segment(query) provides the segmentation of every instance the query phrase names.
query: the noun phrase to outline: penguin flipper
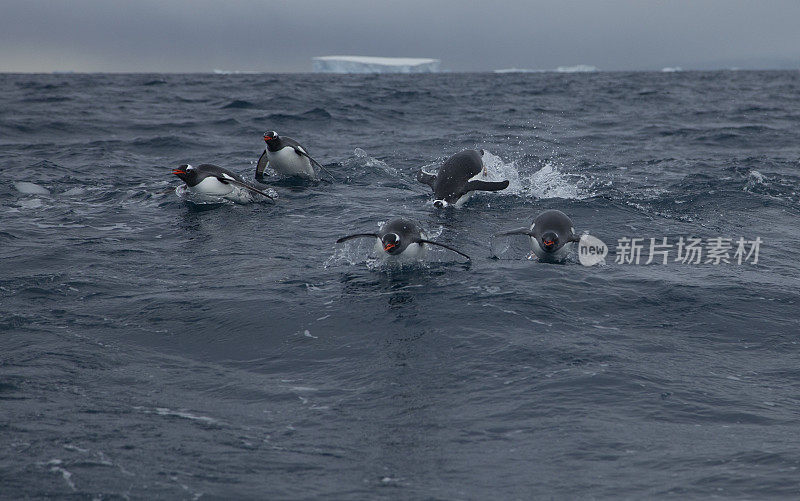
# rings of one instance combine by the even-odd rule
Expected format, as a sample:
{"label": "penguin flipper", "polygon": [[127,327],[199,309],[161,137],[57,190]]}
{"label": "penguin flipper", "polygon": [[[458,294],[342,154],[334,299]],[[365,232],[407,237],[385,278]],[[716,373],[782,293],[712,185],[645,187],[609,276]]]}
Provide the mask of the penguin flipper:
{"label": "penguin flipper", "polygon": [[509,181],[507,180],[496,182],[474,180],[468,182],[465,187],[465,191],[499,191],[505,189],[509,186]]}
{"label": "penguin flipper", "polygon": [[266,168],[268,167],[269,163],[267,152],[266,148],[258,160],[255,175],[255,177],[259,182],[263,182],[263,174]]}
{"label": "penguin flipper", "polygon": [[347,236],[340,238],[335,242],[338,243],[342,243],[349,240],[359,238],[365,238],[370,237],[375,238],[379,238],[378,234],[372,233],[366,233],[364,234],[355,234]]}
{"label": "penguin flipper", "polygon": [[528,228],[524,227],[504,232],[494,234],[493,237],[507,236],[514,235],[525,235],[531,237],[535,237],[534,233]]}
{"label": "penguin flipper", "polygon": [[457,250],[447,245],[431,241],[429,240],[421,239],[416,242],[419,244],[426,244],[443,247],[456,253],[462,256],[471,261],[470,257],[464,253]]}
{"label": "penguin flipper", "polygon": [[294,148],[296,153],[307,158],[311,163],[317,167],[322,171],[326,172],[334,181],[338,181],[336,177],[306,152],[302,147],[296,146]]}
{"label": "penguin flipper", "polygon": [[417,181],[430,186],[433,188],[433,185],[436,179],[436,175],[428,173],[421,169],[417,173],[416,177]]}
{"label": "penguin flipper", "polygon": [[270,199],[270,200],[274,200],[274,197],[265,192],[238,180],[225,177],[218,177],[219,181],[225,183],[229,183],[246,189],[250,191],[264,196]]}

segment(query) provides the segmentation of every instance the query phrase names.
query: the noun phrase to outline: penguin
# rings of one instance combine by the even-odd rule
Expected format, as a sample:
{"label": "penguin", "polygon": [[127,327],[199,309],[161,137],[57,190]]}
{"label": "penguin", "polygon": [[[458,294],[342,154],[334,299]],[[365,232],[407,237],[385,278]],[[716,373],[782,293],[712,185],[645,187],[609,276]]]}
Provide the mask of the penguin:
{"label": "penguin", "polygon": [[558,210],[546,210],[537,216],[529,228],[521,228],[495,234],[494,237],[522,234],[530,237],[533,252],[541,262],[559,263],[564,261],[573,248],[573,243],[580,242],[580,236],[576,235],[572,221],[566,214]]}
{"label": "penguin", "polygon": [[471,196],[473,191],[477,190],[486,191],[499,191],[508,187],[510,181],[506,180],[497,182],[485,181],[487,174],[482,158],[483,150],[479,151],[470,149],[459,152],[448,158],[435,174],[430,174],[420,169],[417,174],[417,181],[429,185],[434,190],[434,207],[441,208],[452,206],[456,208],[461,207]]}
{"label": "penguin", "polygon": [[203,195],[220,197],[237,202],[244,202],[247,191],[259,194],[272,200],[275,200],[271,195],[245,183],[240,176],[228,170],[212,164],[201,164],[196,167],[185,163],[177,169],[173,169],[172,174],[180,178],[186,185],[190,192]]}
{"label": "penguin", "polygon": [[357,238],[376,238],[376,250],[383,253],[387,256],[412,260],[422,258],[425,250],[423,244],[438,246],[452,251],[470,260],[469,256],[447,245],[431,241],[426,239],[419,225],[413,221],[402,218],[397,218],[383,224],[377,233],[363,233],[346,236],[337,240],[336,244]]}
{"label": "penguin", "polygon": [[316,166],[330,175],[328,171],[308,154],[305,148],[292,138],[279,136],[275,131],[264,132],[265,149],[258,161],[255,176],[258,181],[262,182],[264,170],[268,167],[283,175],[298,177],[305,179],[317,179],[313,166]]}

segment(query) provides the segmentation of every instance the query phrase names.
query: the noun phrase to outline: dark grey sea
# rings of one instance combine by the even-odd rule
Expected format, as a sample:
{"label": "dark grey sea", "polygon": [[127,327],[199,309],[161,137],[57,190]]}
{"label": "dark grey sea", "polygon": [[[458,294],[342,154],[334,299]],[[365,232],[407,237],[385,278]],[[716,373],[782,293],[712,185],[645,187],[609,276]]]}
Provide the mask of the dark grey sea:
{"label": "dark grey sea", "polygon": [[[137,74],[0,75],[0,499],[132,499],[755,499],[800,497],[800,227],[800,72],[723,71],[663,73],[370,75],[179,75]],[[213,163],[252,179],[266,129],[297,138],[332,175],[315,182],[266,178],[278,200],[248,203],[198,203],[178,196],[172,169],[183,163]],[[527,241],[492,239],[493,233],[528,225],[545,209],[558,209],[571,216],[577,233],[589,233],[608,245],[605,265],[583,266],[575,254],[562,265],[529,260]],[[434,209],[431,190],[414,179],[419,167],[434,171],[448,156],[467,148],[483,148],[488,171],[511,182],[504,192],[478,194],[461,209]],[[416,219],[432,238],[471,255],[471,264],[445,250],[431,249],[425,261],[397,268],[377,260],[368,241],[334,244],[344,234],[370,232],[394,216]],[[692,241],[701,254],[688,259],[683,244]]]}

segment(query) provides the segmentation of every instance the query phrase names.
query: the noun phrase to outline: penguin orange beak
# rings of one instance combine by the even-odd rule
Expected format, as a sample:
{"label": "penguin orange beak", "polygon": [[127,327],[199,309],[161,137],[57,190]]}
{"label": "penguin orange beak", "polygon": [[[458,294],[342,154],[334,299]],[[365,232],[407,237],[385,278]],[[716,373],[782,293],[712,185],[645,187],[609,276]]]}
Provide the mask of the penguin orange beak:
{"label": "penguin orange beak", "polygon": [[550,247],[554,245],[555,245],[555,241],[551,240],[544,240],[543,242],[546,247]]}
{"label": "penguin orange beak", "polygon": [[388,243],[384,245],[383,250],[387,252],[397,246],[397,245],[392,243]]}
{"label": "penguin orange beak", "polygon": [[264,139],[265,142],[274,139],[270,136],[266,136],[265,134]]}
{"label": "penguin orange beak", "polygon": [[173,175],[186,174],[186,171],[178,169],[174,169],[172,172]]}

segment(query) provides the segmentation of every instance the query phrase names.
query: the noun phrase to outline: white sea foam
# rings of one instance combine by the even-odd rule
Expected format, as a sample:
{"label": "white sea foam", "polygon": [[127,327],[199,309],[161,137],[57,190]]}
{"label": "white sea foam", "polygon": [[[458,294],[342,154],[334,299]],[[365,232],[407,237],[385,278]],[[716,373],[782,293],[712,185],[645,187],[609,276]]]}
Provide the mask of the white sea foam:
{"label": "white sea foam", "polygon": [[215,424],[219,421],[210,417],[193,414],[186,411],[174,410],[160,407],[152,409],[149,409],[139,406],[133,408],[148,414],[155,414],[163,416],[177,417],[194,421],[202,422],[208,424]]}
{"label": "white sea foam", "polygon": [[509,180],[509,187],[500,193],[536,198],[550,198],[579,199],[586,198],[585,194],[580,193],[577,185],[569,179],[567,175],[563,174],[558,167],[549,162],[540,169],[530,174],[521,173],[517,165],[517,161],[505,162],[498,156],[486,150],[483,157],[489,180],[498,181],[505,179]]}
{"label": "white sea foam", "polygon": [[27,199],[18,201],[17,204],[20,208],[27,209],[35,209],[40,208],[44,205],[42,200],[38,198],[34,198],[32,199]]}
{"label": "white sea foam", "polygon": [[[225,197],[201,194],[190,191],[186,185],[183,184],[176,187],[175,192],[180,198],[198,205],[212,204],[231,203],[246,204],[258,201],[269,200],[262,196],[244,188],[234,187],[233,191]],[[275,199],[278,199],[278,193],[271,188],[263,190]]]}
{"label": "white sea foam", "polygon": [[757,184],[763,184],[764,182],[764,176],[759,171],[755,170],[749,172],[748,179],[750,181]]}
{"label": "white sea foam", "polygon": [[156,408],[155,413],[162,416],[172,416],[195,421],[198,421],[209,424],[214,424],[218,422],[215,419],[205,416],[196,415],[188,412],[182,411],[173,410],[166,408]]}
{"label": "white sea foam", "polygon": [[51,191],[37,184],[30,182],[26,182],[22,181],[20,182],[15,182],[14,187],[21,193],[26,194],[49,195]]}
{"label": "white sea foam", "polygon": [[49,466],[49,469],[51,472],[60,474],[71,490],[75,491],[76,489],[75,485],[72,479],[72,473],[62,467],[63,461],[60,459],[55,458],[45,463],[36,463],[42,466]]}
{"label": "white sea foam", "polygon": [[759,185],[765,185],[765,179],[763,175],[758,170],[753,170],[748,173],[748,175],[745,186],[743,188],[744,191],[749,191],[755,188]]}

